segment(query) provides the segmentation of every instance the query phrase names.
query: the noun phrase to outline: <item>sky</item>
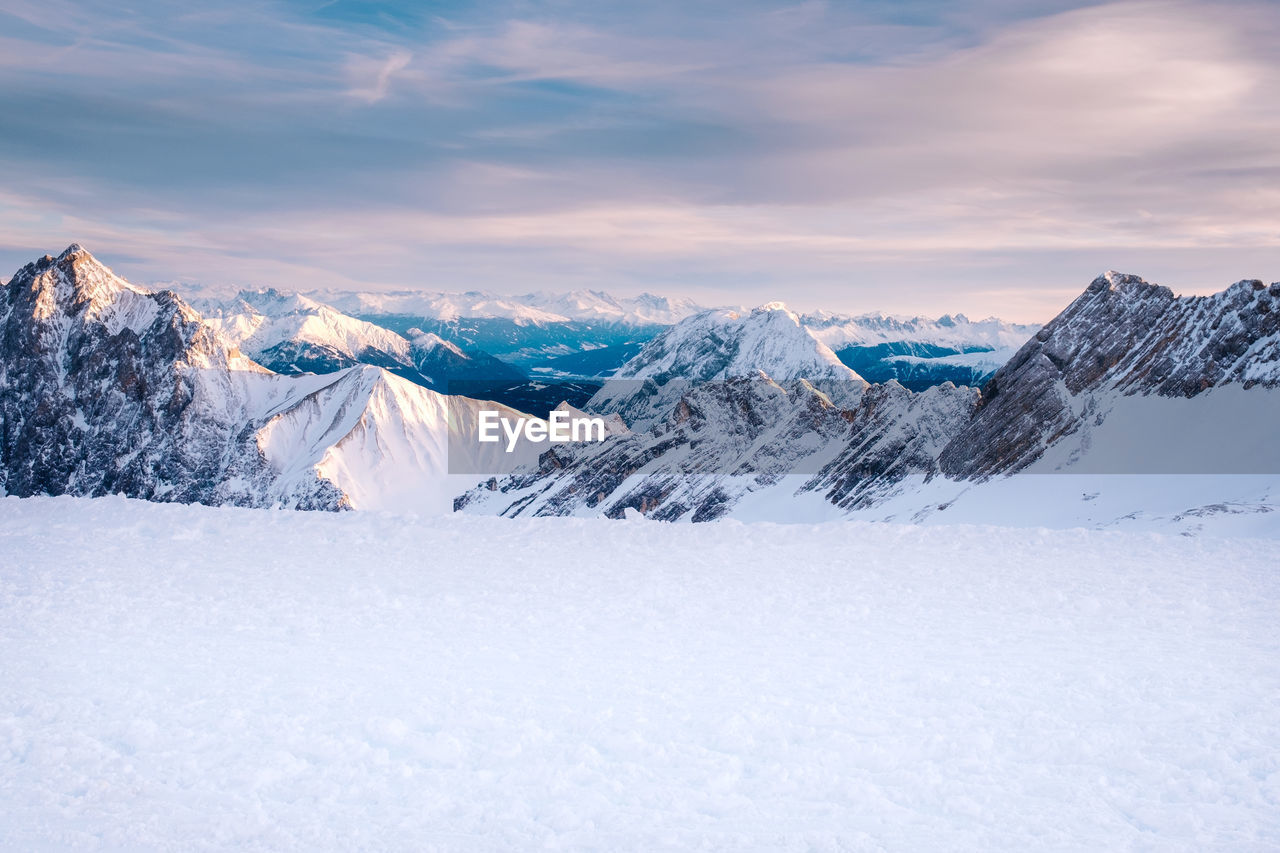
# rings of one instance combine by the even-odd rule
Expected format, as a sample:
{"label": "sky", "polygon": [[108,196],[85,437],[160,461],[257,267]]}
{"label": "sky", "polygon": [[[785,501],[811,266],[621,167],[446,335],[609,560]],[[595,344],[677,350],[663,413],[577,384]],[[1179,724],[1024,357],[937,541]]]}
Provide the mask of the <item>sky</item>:
{"label": "sky", "polygon": [[585,288],[689,296],[705,304],[754,304],[780,299],[800,310],[988,315],[1023,321],[1046,321],[1105,269],[1137,273],[1182,293],[1210,293],[1242,278],[1280,278],[1280,4],[1036,0],[772,3],[563,0],[462,3],[299,2],[131,3],[0,0],[0,276],[77,240],[130,280],[245,287],[529,291]]}

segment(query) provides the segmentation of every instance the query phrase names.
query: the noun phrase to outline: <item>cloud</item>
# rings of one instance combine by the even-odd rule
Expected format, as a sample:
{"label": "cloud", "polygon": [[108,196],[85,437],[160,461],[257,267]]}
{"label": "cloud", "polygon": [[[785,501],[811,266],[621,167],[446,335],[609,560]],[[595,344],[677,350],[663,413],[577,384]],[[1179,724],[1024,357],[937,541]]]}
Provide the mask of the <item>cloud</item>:
{"label": "cloud", "polygon": [[[371,84],[363,87],[357,86],[349,90],[349,94],[358,99],[371,104],[386,98],[393,76],[407,68],[412,60],[412,53],[398,49],[378,65]],[[353,61],[352,75],[358,77],[367,77],[367,69],[363,68],[366,63],[357,58]]]}
{"label": "cloud", "polygon": [[145,3],[127,12],[57,0],[48,12],[16,0],[0,40],[0,182],[5,188],[0,259],[82,238],[106,255],[114,245],[146,274],[247,280],[256,275],[374,286],[507,287],[574,285],[749,291],[762,300],[799,291],[830,307],[889,308],[932,301],[941,310],[998,313],[1000,299],[1043,317],[1065,291],[1128,258],[1169,271],[1180,285],[1223,264],[1203,288],[1268,270],[1233,268],[1274,258],[1280,242],[1280,104],[1268,94],[1279,89],[1280,10],[1271,5],[1156,2],[927,5],[874,4],[654,4],[623,17],[595,3],[517,4],[440,15],[366,14],[340,3],[324,9],[236,4],[169,17]]}

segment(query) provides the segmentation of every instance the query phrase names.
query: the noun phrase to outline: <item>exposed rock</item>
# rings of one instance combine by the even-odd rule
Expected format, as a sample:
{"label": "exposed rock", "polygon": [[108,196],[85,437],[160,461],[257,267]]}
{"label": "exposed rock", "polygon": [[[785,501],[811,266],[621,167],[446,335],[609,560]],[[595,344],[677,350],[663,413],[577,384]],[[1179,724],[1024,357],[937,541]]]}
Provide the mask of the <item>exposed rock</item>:
{"label": "exposed rock", "polygon": [[0,338],[0,483],[9,494],[125,495],[153,500],[261,505],[283,500],[301,508],[338,509],[344,505],[343,493],[318,477],[285,495],[270,492],[275,473],[258,449],[245,408],[253,383],[270,374],[238,354],[171,291],[151,293],[119,279],[76,244],[57,257],[45,257],[20,269],[2,290]]}
{"label": "exposed rock", "polygon": [[954,478],[978,478],[1019,471],[1036,461],[1050,445],[1075,432],[1088,417],[1105,415],[1096,407],[1100,396],[1109,393],[1188,397],[1228,383],[1274,387],[1280,380],[1280,318],[1275,310],[1280,285],[1265,286],[1261,281],[1242,281],[1215,295],[1178,298],[1168,288],[1148,283],[1136,276],[1110,272],[1095,279],[1080,297],[1025,344],[983,389],[983,400],[975,419],[941,452],[940,470]]}

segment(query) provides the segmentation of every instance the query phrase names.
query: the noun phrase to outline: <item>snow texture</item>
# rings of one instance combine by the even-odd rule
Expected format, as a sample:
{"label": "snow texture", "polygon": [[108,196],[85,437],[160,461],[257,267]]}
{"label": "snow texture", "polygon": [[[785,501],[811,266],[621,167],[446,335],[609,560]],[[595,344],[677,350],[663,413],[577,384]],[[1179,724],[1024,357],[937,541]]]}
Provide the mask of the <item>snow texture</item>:
{"label": "snow texture", "polygon": [[1280,847],[1280,543],[1108,533],[850,523],[798,526],[454,517],[429,522],[378,513],[325,514],[141,503],[122,499],[0,498],[0,850],[637,850],[1013,850],[1265,851]]}

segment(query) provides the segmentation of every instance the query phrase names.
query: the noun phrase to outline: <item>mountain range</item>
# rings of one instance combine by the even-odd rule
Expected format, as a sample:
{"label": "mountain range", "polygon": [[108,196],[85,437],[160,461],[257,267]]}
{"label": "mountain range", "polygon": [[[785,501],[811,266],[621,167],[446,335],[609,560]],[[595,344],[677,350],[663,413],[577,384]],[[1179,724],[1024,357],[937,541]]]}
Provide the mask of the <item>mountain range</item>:
{"label": "mountain range", "polygon": [[[758,309],[728,336],[723,323],[702,328],[688,319],[661,338],[626,369],[646,381],[595,406],[633,417],[640,428],[603,446],[560,449],[539,464],[469,491],[454,503],[459,510],[503,514],[645,515],[668,520],[703,520],[732,515],[772,518],[838,515],[921,519],[947,511],[957,500],[1003,512],[1036,495],[987,486],[1018,475],[1092,474],[1104,478],[1200,474],[1203,490],[1179,499],[1195,501],[1177,521],[1220,514],[1273,512],[1280,453],[1271,433],[1280,419],[1280,285],[1244,280],[1213,296],[1183,298],[1134,276],[1110,272],[1098,278],[1060,315],[1029,338],[981,389],[946,382],[915,392],[893,379],[871,385],[860,377],[844,385],[841,399],[794,378],[828,369],[831,351],[808,330],[813,345],[804,351],[755,349],[745,362],[725,357],[778,321],[778,305]],[[1131,494],[1130,504],[1107,523],[1142,514],[1150,484]],[[698,380],[663,395],[659,380],[684,373]],[[1095,500],[1099,493],[1086,488],[1079,500]]]}
{"label": "mountain range", "polygon": [[[596,290],[504,296],[485,292],[456,293],[400,291],[373,293],[330,291],[288,293],[272,289],[243,291],[229,298],[211,298],[196,288],[190,303],[231,337],[254,336],[244,350],[274,369],[334,370],[358,361],[384,367],[421,384],[407,343],[444,341],[473,361],[436,367],[427,386],[441,391],[450,377],[465,378],[474,388],[487,369],[494,379],[515,382],[511,372],[549,382],[596,382],[611,377],[649,341],[680,321],[710,311],[690,300],[655,296],[617,297]],[[869,314],[854,316],[818,312],[799,316],[799,323],[834,351],[838,359],[873,382],[894,378],[916,390],[946,381],[976,385],[987,379],[1038,326],[1014,324],[994,318],[974,322],[961,315],[945,315],[937,319]],[[388,331],[404,339],[387,341]],[[749,313],[746,308],[716,310]]]}
{"label": "mountain range", "polygon": [[[149,291],[117,277],[79,245],[24,266],[0,290],[0,487],[6,494],[121,494],[155,500],[317,509],[458,510],[509,515],[644,515],[660,519],[871,517],[927,519],[999,501],[1029,503],[1007,483],[1066,472],[1107,476],[1189,474],[1233,477],[1280,473],[1271,427],[1280,420],[1280,285],[1245,280],[1214,296],[1183,298],[1139,278],[1112,272],[1098,278],[1054,320],[1011,345],[1024,329],[996,320],[799,315],[774,302],[749,311],[699,310],[685,302],[623,303],[602,294],[484,308],[495,300],[351,296],[346,307],[430,310],[457,329],[481,320],[564,335],[590,313],[617,330],[687,315],[660,327],[602,382],[579,384],[528,373],[492,354],[414,325],[397,331],[305,295],[263,290],[189,304],[173,291]],[[515,455],[475,441],[480,410],[493,409],[514,419],[575,406],[610,419],[609,437],[601,443],[521,446]],[[961,357],[994,357],[1011,349],[1011,356],[981,386],[933,378],[916,387],[895,377],[873,379],[848,364],[857,355],[874,377],[883,361],[961,363]],[[523,388],[538,405],[516,407],[443,391],[470,380]],[[1270,485],[1247,496],[1186,507],[1191,516],[1272,511]],[[577,340],[578,353],[592,353],[591,342]],[[466,319],[464,309],[494,316]]]}

